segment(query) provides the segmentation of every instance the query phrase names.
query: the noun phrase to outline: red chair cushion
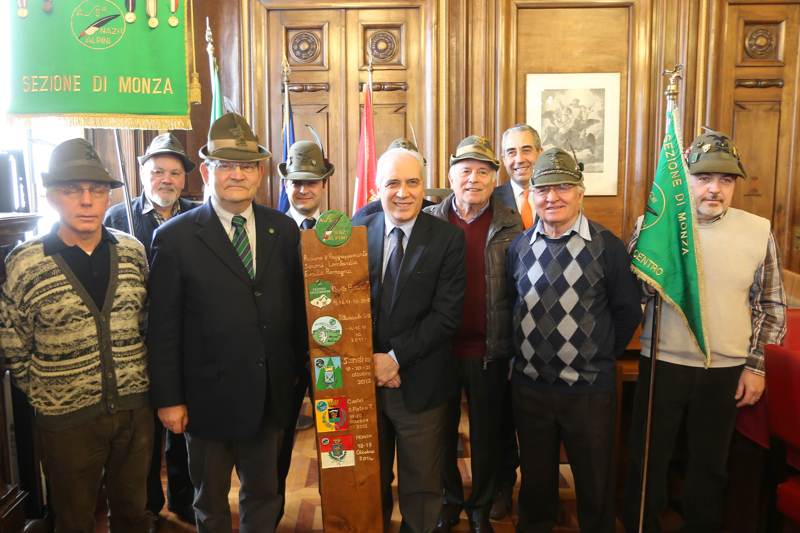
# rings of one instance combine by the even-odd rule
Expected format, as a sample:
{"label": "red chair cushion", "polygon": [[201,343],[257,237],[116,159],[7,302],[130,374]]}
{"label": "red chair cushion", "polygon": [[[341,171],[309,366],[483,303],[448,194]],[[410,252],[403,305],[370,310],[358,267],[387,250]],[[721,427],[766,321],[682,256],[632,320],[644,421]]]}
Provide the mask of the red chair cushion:
{"label": "red chair cushion", "polygon": [[798,525],[800,525],[800,476],[794,476],[779,484],[777,488],[777,508],[780,513]]}
{"label": "red chair cushion", "polygon": [[770,432],[786,443],[787,448],[800,449],[800,385],[800,350],[790,350],[781,346],[769,345],[765,348],[766,354],[766,382],[769,393],[768,398],[768,415]]}

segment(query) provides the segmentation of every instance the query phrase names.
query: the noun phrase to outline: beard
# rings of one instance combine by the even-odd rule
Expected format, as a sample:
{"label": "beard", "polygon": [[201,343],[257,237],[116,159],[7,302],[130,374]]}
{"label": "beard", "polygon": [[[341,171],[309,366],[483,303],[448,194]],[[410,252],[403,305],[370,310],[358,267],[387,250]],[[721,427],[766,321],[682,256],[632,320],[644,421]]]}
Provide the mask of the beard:
{"label": "beard", "polygon": [[174,189],[160,189],[151,191],[148,195],[149,200],[160,207],[165,208],[172,206],[177,200],[179,196],[178,191]]}

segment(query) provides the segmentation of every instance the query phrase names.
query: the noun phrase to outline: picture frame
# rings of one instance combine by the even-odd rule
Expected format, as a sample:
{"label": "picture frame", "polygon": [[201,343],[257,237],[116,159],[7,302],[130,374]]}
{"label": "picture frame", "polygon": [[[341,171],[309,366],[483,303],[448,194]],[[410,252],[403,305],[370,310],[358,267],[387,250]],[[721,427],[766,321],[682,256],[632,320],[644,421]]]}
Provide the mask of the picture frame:
{"label": "picture frame", "polygon": [[618,191],[620,104],[620,73],[561,73],[557,74],[528,74],[526,78],[526,122],[540,133],[543,149],[558,147],[575,154],[578,161],[584,163],[584,182],[587,196],[616,196]]}

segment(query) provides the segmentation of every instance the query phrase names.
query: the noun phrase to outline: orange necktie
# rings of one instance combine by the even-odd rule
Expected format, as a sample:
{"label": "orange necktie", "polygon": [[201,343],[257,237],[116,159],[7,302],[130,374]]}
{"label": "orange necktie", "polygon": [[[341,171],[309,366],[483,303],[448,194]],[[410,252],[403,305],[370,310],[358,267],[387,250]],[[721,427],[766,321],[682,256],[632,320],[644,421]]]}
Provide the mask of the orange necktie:
{"label": "orange necktie", "polygon": [[533,215],[531,207],[529,201],[529,193],[530,189],[525,189],[523,192],[523,200],[520,212],[524,229],[529,229],[533,224]]}

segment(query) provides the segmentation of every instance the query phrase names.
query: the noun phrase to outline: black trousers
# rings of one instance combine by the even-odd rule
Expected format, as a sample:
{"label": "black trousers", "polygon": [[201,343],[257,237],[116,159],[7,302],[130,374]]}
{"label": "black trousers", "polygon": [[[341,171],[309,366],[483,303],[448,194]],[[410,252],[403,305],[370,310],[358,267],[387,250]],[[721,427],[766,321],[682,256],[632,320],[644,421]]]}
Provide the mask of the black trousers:
{"label": "black trousers", "polygon": [[564,443],[570,462],[575,483],[579,526],[582,533],[610,533],[614,531],[614,513],[613,496],[614,480],[613,449],[615,426],[615,391],[575,393],[556,391],[542,391],[526,385],[512,383],[512,401],[520,448],[521,479],[517,531],[523,533],[551,532],[555,524],[558,512],[559,466],[560,442]]}
{"label": "black trousers", "polygon": [[[500,423],[503,388],[506,381],[508,364],[507,359],[490,362],[484,370],[482,358],[456,358],[456,369],[459,381],[459,393],[448,402],[445,424],[442,476],[445,504],[464,508],[470,515],[483,513],[487,517],[494,493],[495,477],[500,456]],[[457,462],[458,429],[461,411],[461,389],[465,392],[468,404],[472,489],[469,498],[465,500],[461,476]]]}
{"label": "black trousers", "polygon": [[240,483],[239,498],[239,533],[269,533],[275,531],[279,514],[283,505],[283,496],[279,493],[277,463],[280,445],[283,435],[283,429],[266,426],[255,435],[246,439],[219,441],[198,438],[187,432],[186,436],[189,452],[189,466],[195,489],[194,507],[197,520],[197,533],[232,533],[231,513],[228,497],[230,491],[232,471],[235,467]]}
{"label": "black trousers", "polygon": [[156,413],[154,421],[154,431],[153,450],[147,480],[147,510],[157,515],[163,508],[165,501],[161,480],[161,469],[162,443],[165,458],[167,474],[167,500],[168,508],[173,511],[184,510],[191,510],[194,494],[188,467],[188,454],[184,434],[175,434],[165,429]]}
{"label": "black trousers", "polygon": [[500,427],[499,432],[500,443],[499,455],[499,462],[496,475],[495,492],[504,491],[510,496],[517,479],[516,471],[519,466],[519,448],[517,440],[516,429],[514,425],[510,383],[506,378],[502,386],[502,401],[499,418]]}
{"label": "black trousers", "polygon": [[398,489],[399,506],[402,517],[400,533],[430,533],[435,527],[441,508],[441,468],[446,402],[422,412],[411,412],[406,408],[401,387],[394,389],[379,387],[377,393],[382,501],[385,531],[390,531],[390,521],[393,504],[391,485],[393,478],[393,468],[396,449],[397,457]]}
{"label": "black trousers", "polygon": [[[689,454],[683,491],[684,532],[711,533],[720,531],[722,526],[729,446],[735,423],[737,411],[734,396],[743,367],[703,369],[657,361],[653,409],[653,425],[650,449],[644,531],[649,532],[660,532],[658,518],[667,503],[667,475],[676,440],[682,421],[686,420],[687,445]],[[627,531],[637,531],[642,469],[642,454],[644,443],[650,368],[650,358],[641,357],[630,435],[630,456],[625,487],[624,520]]]}

